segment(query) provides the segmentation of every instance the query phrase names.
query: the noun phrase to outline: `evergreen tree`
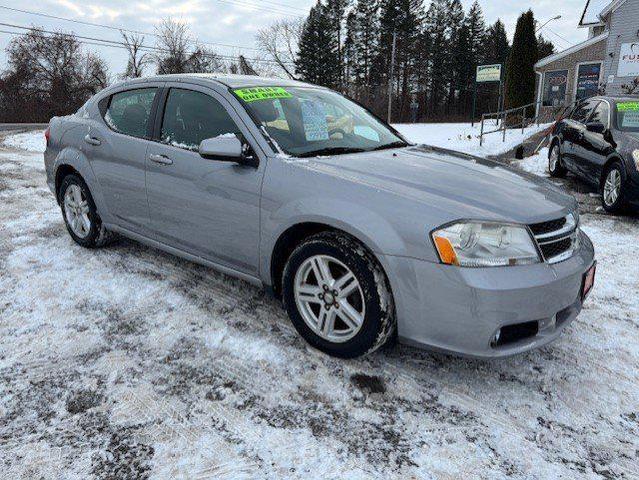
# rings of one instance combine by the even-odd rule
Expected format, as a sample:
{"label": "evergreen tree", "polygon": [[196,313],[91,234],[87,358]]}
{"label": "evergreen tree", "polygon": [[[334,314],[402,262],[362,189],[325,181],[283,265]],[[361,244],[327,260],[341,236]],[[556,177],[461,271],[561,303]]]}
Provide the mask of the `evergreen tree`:
{"label": "evergreen tree", "polygon": [[534,65],[538,58],[538,51],[537,38],[535,34],[535,24],[533,12],[529,10],[519,17],[514,36],[512,48],[510,52],[506,69],[506,82],[505,99],[507,108],[516,108],[533,102],[535,95],[535,76]]}
{"label": "evergreen tree", "polygon": [[477,65],[483,64],[485,55],[485,44],[487,39],[486,27],[482,9],[476,0],[472,5],[466,18],[466,26],[469,37],[469,62],[471,63],[474,70]]}
{"label": "evergreen tree", "polygon": [[424,35],[429,39],[428,80],[426,87],[428,91],[428,102],[427,115],[433,118],[439,114],[439,109],[446,95],[447,81],[447,73],[451,67],[450,42],[450,26],[448,20],[448,0],[433,0],[430,5],[426,15],[425,28]]}
{"label": "evergreen tree", "polygon": [[[380,7],[380,31],[378,52],[375,64],[375,69],[380,83],[388,85],[388,81],[392,82],[394,94],[399,101],[395,102],[395,120],[408,119],[411,87],[416,74],[416,61],[418,54],[421,25],[423,21],[422,16],[422,0],[382,0]],[[389,81],[390,65],[394,32],[396,36],[395,77]]]}
{"label": "evergreen tree", "polygon": [[540,33],[537,38],[538,44],[538,59],[542,59],[555,53],[555,49],[554,45],[550,40],[546,40]]}
{"label": "evergreen tree", "polygon": [[467,69],[468,60],[465,56],[469,54],[469,45],[468,32],[465,23],[465,14],[460,0],[449,0],[447,8],[447,27],[449,31],[449,44],[448,51],[453,53],[452,58],[452,67],[449,71],[448,80],[447,110],[450,112],[456,107],[454,105],[462,90],[466,88],[464,76]]}
{"label": "evergreen tree", "polygon": [[340,68],[338,84],[341,91],[344,80],[344,51],[344,18],[348,0],[326,0],[325,14],[330,25],[330,32],[333,38],[337,48],[337,61]]}
{"label": "evergreen tree", "polygon": [[494,24],[487,29],[484,45],[483,58],[485,64],[501,64],[505,67],[510,51],[510,45],[504,24],[499,19]]}
{"label": "evergreen tree", "polygon": [[303,80],[332,88],[338,88],[340,79],[341,66],[339,62],[339,46],[333,33],[332,24],[325,5],[319,0],[311,10],[303,26],[299,44],[297,58],[295,62],[296,72]]}

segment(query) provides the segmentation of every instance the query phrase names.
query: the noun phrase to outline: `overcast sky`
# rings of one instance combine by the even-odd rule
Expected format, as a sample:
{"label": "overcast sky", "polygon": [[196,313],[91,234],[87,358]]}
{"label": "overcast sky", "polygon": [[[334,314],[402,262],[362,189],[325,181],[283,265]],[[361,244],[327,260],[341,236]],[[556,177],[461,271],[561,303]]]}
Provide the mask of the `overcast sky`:
{"label": "overcast sky", "polygon": [[[277,19],[304,16],[315,0],[19,0],[0,0],[0,19],[0,23],[24,26],[36,25],[48,30],[63,30],[85,36],[115,40],[121,39],[117,31],[77,24],[50,18],[8,10],[1,7],[8,7],[116,27],[152,32],[155,24],[163,18],[170,16],[190,24],[193,33],[201,42],[212,42],[236,45],[243,48],[218,46],[217,53],[237,55],[241,53],[248,57],[256,55],[255,33]],[[585,39],[588,31],[576,27],[587,0],[534,0],[527,2],[516,0],[480,0],[487,21],[491,23],[500,17],[505,23],[508,33],[512,35],[518,15],[527,8],[532,8],[537,19],[542,23],[553,16],[562,15],[562,19],[551,22],[542,32],[561,50]],[[95,51],[107,60],[114,75],[122,72],[126,61],[125,52],[115,48],[91,46],[83,47]],[[0,33],[0,70],[6,67],[5,47],[13,36],[5,33]],[[2,24],[0,30],[20,31]],[[467,9],[473,0],[462,0]],[[146,42],[152,41],[152,37],[147,37]]]}

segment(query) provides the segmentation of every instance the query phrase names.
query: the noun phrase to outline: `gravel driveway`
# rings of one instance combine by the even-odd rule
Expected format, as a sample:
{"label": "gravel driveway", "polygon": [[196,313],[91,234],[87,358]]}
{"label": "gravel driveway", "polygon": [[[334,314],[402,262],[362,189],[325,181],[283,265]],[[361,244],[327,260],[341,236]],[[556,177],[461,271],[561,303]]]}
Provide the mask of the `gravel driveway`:
{"label": "gravel driveway", "polygon": [[500,361],[472,361],[394,345],[363,360],[337,361],[308,348],[295,332],[279,304],[251,285],[123,239],[106,249],[88,252],[71,242],[54,198],[46,186],[41,154],[5,149],[0,151],[0,469],[3,478],[215,479],[262,478],[336,479],[487,478],[639,478],[639,221],[584,214],[584,229],[593,237],[599,262],[597,285],[579,318],[555,344],[522,356]]}

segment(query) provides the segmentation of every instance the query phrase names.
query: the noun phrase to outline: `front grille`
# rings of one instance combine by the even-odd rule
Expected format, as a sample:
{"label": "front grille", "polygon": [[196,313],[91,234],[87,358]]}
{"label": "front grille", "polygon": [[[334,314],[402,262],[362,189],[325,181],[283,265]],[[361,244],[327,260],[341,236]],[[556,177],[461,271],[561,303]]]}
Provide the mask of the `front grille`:
{"label": "front grille", "polygon": [[568,251],[572,246],[572,239],[569,237],[558,241],[546,244],[539,245],[543,254],[545,259],[551,259],[564,253]]}
{"label": "front grille", "polygon": [[558,230],[562,228],[566,223],[566,218],[564,218],[548,221],[530,225],[529,226],[534,235],[540,235],[550,233]]}
{"label": "front grille", "polygon": [[577,245],[577,225],[576,216],[571,214],[566,217],[529,225],[545,261],[549,263],[557,263],[570,257]]}

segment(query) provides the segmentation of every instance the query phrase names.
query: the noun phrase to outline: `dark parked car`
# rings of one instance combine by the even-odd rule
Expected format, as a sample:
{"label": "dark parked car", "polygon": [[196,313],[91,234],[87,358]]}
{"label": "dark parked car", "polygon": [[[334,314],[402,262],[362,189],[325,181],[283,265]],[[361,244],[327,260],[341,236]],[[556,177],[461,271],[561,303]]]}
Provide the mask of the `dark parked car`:
{"label": "dark parked car", "polygon": [[569,171],[597,187],[601,193],[603,208],[612,213],[618,213],[630,206],[639,207],[639,98],[605,97],[598,96],[589,99],[575,106],[568,116],[555,124],[550,135],[549,170],[551,176],[562,177]]}

